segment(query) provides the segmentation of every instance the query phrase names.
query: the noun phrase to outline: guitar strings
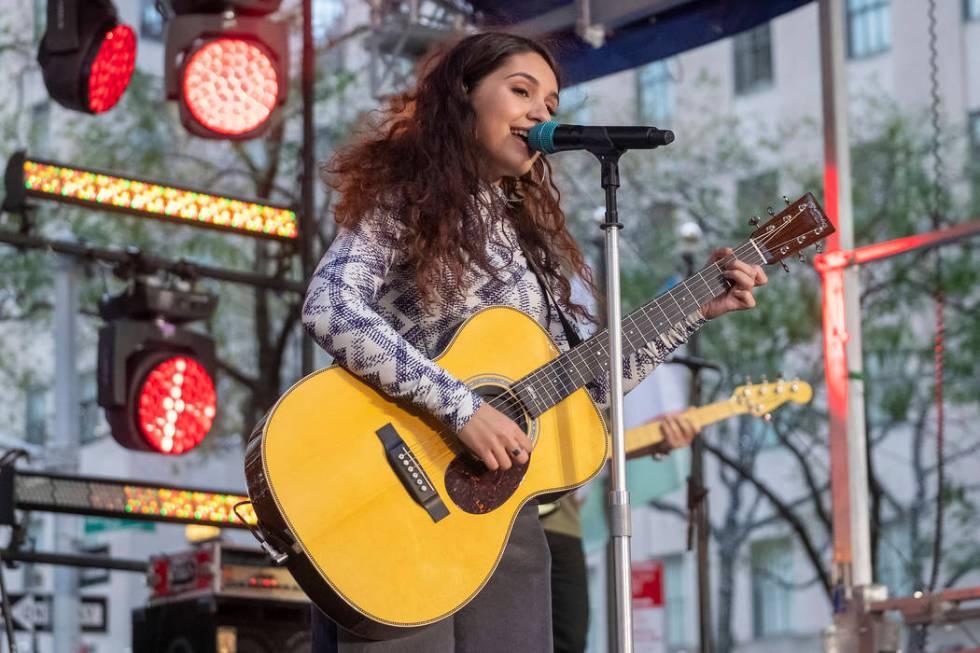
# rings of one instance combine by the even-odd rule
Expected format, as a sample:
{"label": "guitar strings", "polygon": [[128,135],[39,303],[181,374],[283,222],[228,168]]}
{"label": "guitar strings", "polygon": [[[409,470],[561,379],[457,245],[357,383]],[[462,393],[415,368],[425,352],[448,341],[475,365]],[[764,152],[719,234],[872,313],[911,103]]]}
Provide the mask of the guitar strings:
{"label": "guitar strings", "polygon": [[[661,332],[652,321],[649,314],[645,315],[652,328],[648,334],[643,325],[636,323],[636,315],[643,312],[652,305],[657,305],[662,298],[669,296],[682,312],[680,316],[674,308],[670,308],[671,315],[668,316],[666,311],[661,306],[657,306],[668,320],[668,322],[677,322],[684,317],[683,312],[687,312],[671,294],[681,286],[675,286],[640,309],[625,317],[624,321],[629,319],[634,323],[630,326],[636,328],[641,333],[645,344],[649,342]],[[559,366],[563,368],[560,372],[569,372],[568,368],[563,364],[563,360],[567,360],[575,371],[581,376],[581,372],[578,368],[574,359],[574,352],[581,351],[582,347],[577,347],[548,362],[540,368],[526,375],[518,382],[526,382],[538,379],[544,372],[544,381],[559,381],[563,378],[557,370]],[[703,278],[705,273],[714,270],[717,277],[723,279],[721,266],[734,258],[738,258],[740,252],[733,252],[733,254],[705,267],[682,284],[684,285],[698,277],[707,287],[707,283]],[[778,228],[768,234],[764,234],[765,240],[772,240],[783,227],[781,224]],[[605,339],[598,341],[603,353],[608,359],[608,353],[605,348],[606,344]],[[753,250],[752,243],[750,241],[737,249]],[[693,293],[685,287],[684,289],[693,297]],[[555,404],[553,396],[548,399]],[[556,368],[555,372],[548,372],[552,368]]]}
{"label": "guitar strings", "polygon": [[[441,441],[450,451],[442,450],[432,457],[427,451],[416,455],[438,465],[468,450],[451,431],[443,430],[434,432],[437,441]],[[517,421],[524,417],[525,408],[522,402],[510,392],[508,392],[486,401],[509,417]],[[707,266],[691,277],[700,276],[713,269],[717,274],[723,270],[722,266],[742,254],[750,252],[756,247],[751,240],[735,249],[734,253],[714,263]],[[554,382],[561,378],[557,372],[548,372],[551,365],[574,350],[571,350],[523,377],[520,381],[527,381],[544,374],[544,380]],[[774,240],[789,222],[777,226],[770,232],[760,237],[759,241],[768,247],[768,241]],[[675,322],[683,318],[675,309],[671,309],[670,321]],[[418,442],[423,446],[434,440],[431,438],[420,438]],[[668,291],[647,304],[645,308],[672,292]],[[600,349],[608,356],[605,342],[599,341]],[[811,228],[805,235],[819,232]],[[559,397],[558,401],[553,401],[553,405],[565,397]]]}
{"label": "guitar strings", "polygon": [[[432,432],[436,437],[424,437],[417,440],[422,450],[413,452],[419,461],[423,460],[439,465],[469,451],[454,432],[444,429]],[[791,221],[774,226],[773,230],[764,234],[755,242],[751,239],[733,250],[733,253],[703,268],[684,283],[699,276],[705,284],[703,276],[706,272],[713,271],[716,276],[724,270],[722,266],[742,255],[754,252],[760,243],[771,251],[789,242],[789,240],[777,244],[775,248],[769,246],[770,241],[774,240]],[[525,406],[510,390],[485,402],[517,422],[524,418]],[[524,376],[517,382],[542,381],[554,383],[563,379],[560,374],[552,365],[562,360],[572,360],[568,355],[580,348],[576,348],[566,352]],[[660,307],[669,322],[676,323],[686,317],[683,312],[673,308],[666,310]],[[656,303],[661,299],[671,294],[676,286],[652,300],[638,311],[628,316],[624,320]],[[442,442],[445,448],[433,455],[427,451],[427,445]],[[608,358],[607,343],[600,340],[598,346],[602,353]],[[797,238],[820,233],[817,229],[812,228]],[[549,397],[553,406],[565,397],[559,397],[557,402]],[[652,337],[659,335],[651,320],[654,331]],[[674,302],[680,308],[680,304],[674,298]]]}

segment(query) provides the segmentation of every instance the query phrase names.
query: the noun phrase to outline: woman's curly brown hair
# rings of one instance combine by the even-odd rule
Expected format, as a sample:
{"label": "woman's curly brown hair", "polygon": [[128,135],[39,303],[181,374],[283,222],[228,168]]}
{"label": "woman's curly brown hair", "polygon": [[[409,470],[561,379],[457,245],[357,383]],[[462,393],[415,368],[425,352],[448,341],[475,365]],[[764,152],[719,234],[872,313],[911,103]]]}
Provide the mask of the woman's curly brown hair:
{"label": "woman's curly brown hair", "polygon": [[[486,256],[487,226],[479,217],[481,207],[493,215],[506,215],[513,225],[526,252],[536,261],[561,304],[579,317],[592,320],[586,308],[570,301],[571,289],[567,274],[576,274],[594,291],[593,278],[575,241],[568,232],[549,162],[541,155],[526,176],[501,180],[506,202],[487,190],[481,179],[482,148],[476,139],[476,117],[466,93],[515,54],[538,53],[559,77],[556,61],[544,46],[528,38],[501,32],[487,32],[463,38],[438,50],[423,63],[415,88],[392,98],[372,126],[348,146],[340,150],[324,168],[325,177],[341,196],[334,208],[337,223],[350,228],[375,211],[392,212],[404,226],[398,238],[404,264],[412,267],[426,306],[464,295],[467,266],[475,265],[496,276]],[[449,278],[451,297],[439,296]]]}

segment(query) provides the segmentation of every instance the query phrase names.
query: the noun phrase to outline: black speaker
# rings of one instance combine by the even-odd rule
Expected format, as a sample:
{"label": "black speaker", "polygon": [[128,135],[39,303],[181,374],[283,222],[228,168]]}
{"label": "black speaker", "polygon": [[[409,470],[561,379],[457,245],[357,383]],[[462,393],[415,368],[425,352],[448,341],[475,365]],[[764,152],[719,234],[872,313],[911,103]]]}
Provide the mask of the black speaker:
{"label": "black speaker", "polygon": [[308,603],[228,597],[216,597],[211,595],[134,609],[132,613],[132,633],[133,651],[141,653],[311,653],[310,608]]}

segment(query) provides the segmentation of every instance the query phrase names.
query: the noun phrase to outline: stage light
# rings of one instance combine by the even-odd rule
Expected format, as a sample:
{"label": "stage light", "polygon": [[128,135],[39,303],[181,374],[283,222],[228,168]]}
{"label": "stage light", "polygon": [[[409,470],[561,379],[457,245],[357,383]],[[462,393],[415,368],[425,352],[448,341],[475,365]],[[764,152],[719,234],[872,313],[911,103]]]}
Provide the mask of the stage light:
{"label": "stage light", "polygon": [[[255,513],[246,495],[221,491],[168,486],[143,485],[127,480],[55,474],[16,470],[9,466],[0,470],[0,503],[6,501],[11,515],[13,509],[92,515],[150,521],[208,525],[223,528],[243,528],[256,523]],[[238,507],[236,515],[235,505],[244,503]]]}
{"label": "stage light", "polygon": [[203,127],[218,134],[236,136],[254,131],[269,118],[278,100],[279,78],[271,57],[260,44],[241,39],[221,38],[206,43],[190,56],[185,66],[183,78],[183,97],[189,111]]}
{"label": "stage light", "polygon": [[217,303],[214,295],[154,287],[143,281],[136,281],[121,295],[105,298],[100,303],[100,314],[109,322],[99,330],[98,384],[99,388],[98,404],[103,407],[114,439],[126,448],[178,456],[189,451],[202,442],[212,427],[217,412],[217,399],[213,377],[215,366],[214,341],[205,335],[175,325],[209,317]]}
{"label": "stage light", "polygon": [[278,2],[187,2],[174,7],[177,14],[168,21],[166,38],[165,79],[167,98],[177,101],[183,125],[193,134],[206,138],[243,140],[259,136],[268,128],[274,118],[277,107],[285,102],[288,85],[288,65],[287,24],[270,20],[263,15],[278,8]]}
{"label": "stage light", "polygon": [[137,411],[136,423],[142,437],[157,451],[169,454],[181,454],[199,445],[211,428],[216,412],[216,394],[212,377],[198,361],[185,356],[173,356],[169,351],[148,358],[141,362],[140,369],[134,372],[135,404]]}
{"label": "stage light", "polygon": [[109,110],[118,102],[129,84],[135,65],[137,41],[133,28],[118,23],[115,7],[107,0],[88,0],[81,2],[70,0],[48,0],[48,28],[39,46],[38,59],[46,88],[53,99],[66,108],[89,113],[101,113]]}
{"label": "stage light", "polygon": [[236,232],[246,235],[287,240],[295,239],[298,234],[297,218],[294,211],[285,207],[257,202],[249,199],[216,195],[185,187],[167,185],[140,179],[122,177],[109,173],[27,158],[23,152],[17,152],[9,160],[5,176],[6,196],[4,206],[15,211],[28,196],[135,215]]}

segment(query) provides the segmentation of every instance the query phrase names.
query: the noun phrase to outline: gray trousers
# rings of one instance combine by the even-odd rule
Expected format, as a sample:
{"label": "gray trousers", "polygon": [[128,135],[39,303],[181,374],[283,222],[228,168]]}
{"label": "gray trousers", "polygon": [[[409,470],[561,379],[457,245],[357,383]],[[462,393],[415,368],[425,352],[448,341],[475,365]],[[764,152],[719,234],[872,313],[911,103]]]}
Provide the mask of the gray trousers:
{"label": "gray trousers", "polygon": [[549,653],[553,650],[552,639],[550,581],[550,556],[547,543],[537,513],[537,503],[532,501],[519,514],[499,565],[488,583],[470,603],[450,617],[420,629],[408,636],[392,640],[378,641],[362,639],[339,628],[314,607],[313,612],[313,653],[496,653],[502,651],[513,653]]}

